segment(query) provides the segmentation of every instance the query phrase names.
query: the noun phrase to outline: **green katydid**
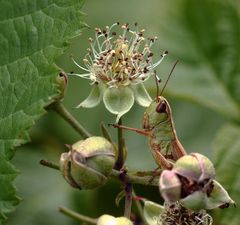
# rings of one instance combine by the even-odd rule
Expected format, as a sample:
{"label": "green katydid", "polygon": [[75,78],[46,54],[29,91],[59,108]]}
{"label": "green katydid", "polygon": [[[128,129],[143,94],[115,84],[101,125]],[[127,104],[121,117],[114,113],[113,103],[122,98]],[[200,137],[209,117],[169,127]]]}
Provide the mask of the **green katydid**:
{"label": "green katydid", "polygon": [[186,154],[186,152],[184,148],[178,139],[175,129],[173,120],[172,115],[171,108],[167,100],[162,96],[161,96],[172,73],[177,63],[177,61],[173,67],[163,88],[159,96],[157,90],[157,96],[152,102],[146,109],[144,113],[143,122],[143,130],[135,128],[128,127],[121,125],[113,124],[114,127],[116,127],[129,130],[134,131],[140,134],[147,136],[149,140],[149,143],[152,154],[157,164],[162,168],[167,169],[171,169],[172,165],[171,161],[175,161]]}

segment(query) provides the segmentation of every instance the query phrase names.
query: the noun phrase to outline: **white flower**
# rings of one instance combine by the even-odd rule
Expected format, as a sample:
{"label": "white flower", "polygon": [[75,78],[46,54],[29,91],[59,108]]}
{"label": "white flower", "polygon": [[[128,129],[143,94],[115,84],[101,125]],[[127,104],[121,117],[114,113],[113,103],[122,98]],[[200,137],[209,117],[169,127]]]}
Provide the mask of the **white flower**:
{"label": "white flower", "polygon": [[[81,74],[73,74],[82,78],[89,79],[94,87],[87,99],[81,103],[76,107],[93,107],[99,104],[102,98],[106,108],[112,113],[118,115],[117,120],[124,114],[129,111],[133,104],[135,99],[142,106],[146,107],[151,103],[151,98],[142,83],[154,74],[154,69],[160,64],[167,53],[166,51],[161,54],[159,60],[153,63],[153,52],[151,51],[151,47],[157,39],[157,37],[145,39],[144,35],[145,29],[138,31],[137,24],[135,24],[136,30],[132,30],[129,28],[129,24],[125,24],[120,27],[119,23],[115,23],[110,27],[106,26],[104,30],[97,28],[95,30],[95,39],[89,38],[90,46],[88,52],[83,60],[84,66],[79,65],[73,58],[73,62],[82,70],[87,73]],[[113,29],[117,29],[115,28],[122,29],[121,34],[118,35]]]}

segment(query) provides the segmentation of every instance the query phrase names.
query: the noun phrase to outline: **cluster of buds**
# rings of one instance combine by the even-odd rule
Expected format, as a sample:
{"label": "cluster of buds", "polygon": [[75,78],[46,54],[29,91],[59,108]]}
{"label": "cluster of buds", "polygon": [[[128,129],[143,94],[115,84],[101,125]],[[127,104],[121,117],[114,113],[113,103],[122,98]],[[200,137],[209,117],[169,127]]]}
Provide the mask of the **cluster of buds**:
{"label": "cluster of buds", "polygon": [[60,169],[64,178],[72,187],[82,189],[92,189],[103,185],[106,183],[115,163],[115,150],[113,146],[109,141],[102,137],[90,137],[83,141],[78,142],[69,147],[70,151],[61,155],[60,162]]}
{"label": "cluster of buds", "polygon": [[226,191],[215,179],[215,170],[213,165],[211,161],[206,157],[198,153],[192,153],[192,154],[184,156],[177,160],[172,169],[173,170],[164,170],[161,175],[160,180],[160,192],[162,196],[167,203],[174,203],[179,201],[181,205],[188,209],[197,211],[203,209],[207,209],[222,208],[227,207],[231,204],[234,204],[234,202],[230,197]]}
{"label": "cluster of buds", "polygon": [[[158,61],[154,62],[153,57],[154,55],[151,48],[157,39],[157,37],[149,38],[144,38],[145,29],[138,30],[136,22],[135,24],[136,30],[131,30],[129,24],[118,25],[120,23],[116,23],[109,27],[107,26],[102,31],[99,27],[95,29],[95,39],[89,38],[90,47],[83,61],[84,66],[79,65],[74,59],[73,61],[81,70],[85,71],[85,74],[73,74],[82,78],[89,79],[94,87],[87,99],[78,105],[78,107],[85,107],[89,108],[98,105],[102,98],[107,109],[113,114],[117,114],[119,118],[128,111],[129,111],[133,104],[135,99],[141,106],[147,107],[150,103],[151,99],[142,83],[154,74],[154,69],[160,64],[167,53],[167,51],[161,53]],[[122,30],[119,35],[114,29]]]}

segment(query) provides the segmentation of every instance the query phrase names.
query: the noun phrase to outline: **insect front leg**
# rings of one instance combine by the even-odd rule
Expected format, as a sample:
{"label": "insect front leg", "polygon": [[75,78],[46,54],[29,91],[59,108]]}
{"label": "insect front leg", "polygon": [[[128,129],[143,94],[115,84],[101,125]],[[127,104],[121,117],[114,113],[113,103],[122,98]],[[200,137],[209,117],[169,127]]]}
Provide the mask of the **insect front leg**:
{"label": "insect front leg", "polygon": [[112,126],[115,128],[118,128],[131,131],[137,132],[137,133],[145,136],[149,136],[147,137],[151,136],[151,131],[144,130],[136,128],[128,127],[123,125],[113,124],[111,124],[111,123],[107,125]]}

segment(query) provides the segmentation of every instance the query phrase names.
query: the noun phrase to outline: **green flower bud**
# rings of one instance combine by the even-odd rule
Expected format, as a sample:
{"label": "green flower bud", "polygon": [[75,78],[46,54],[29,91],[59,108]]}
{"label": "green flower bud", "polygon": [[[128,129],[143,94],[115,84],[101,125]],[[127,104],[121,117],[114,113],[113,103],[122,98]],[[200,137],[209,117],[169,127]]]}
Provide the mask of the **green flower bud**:
{"label": "green flower bud", "polygon": [[197,182],[201,182],[207,179],[213,179],[215,176],[215,170],[213,165],[211,161],[206,157],[205,156],[198,153],[191,153],[190,155],[186,155],[177,160],[173,167],[173,171],[177,174],[182,176],[188,179],[190,179]]}
{"label": "green flower bud", "polygon": [[218,182],[213,179],[215,176],[215,170],[210,160],[206,157],[198,153],[192,153],[192,154],[184,156],[178,159],[174,165],[172,170],[167,170],[163,171],[160,177],[160,182],[159,186],[161,194],[164,199],[167,203],[173,203],[178,201],[186,208],[194,211],[198,211],[202,209],[210,209],[227,207],[231,204],[235,204],[226,191]]}
{"label": "green flower bud", "polygon": [[174,202],[179,200],[181,195],[181,185],[180,181],[177,176],[173,171],[168,170],[164,170],[161,174],[160,178],[159,183],[160,192],[163,198],[166,202]]}
{"label": "green flower bud", "polygon": [[99,217],[97,224],[98,225],[133,225],[132,221],[125,217],[114,217],[110,215],[106,215],[106,214]]}
{"label": "green flower bud", "polygon": [[133,225],[133,222],[127,218],[125,217],[119,217],[115,219],[115,225]]}
{"label": "green flower bud", "polygon": [[103,215],[98,218],[97,225],[112,225],[114,220],[115,220],[115,217],[114,217],[110,215],[105,215],[107,214]]}
{"label": "green flower bud", "polygon": [[70,185],[76,188],[85,189],[90,189],[98,187],[106,183],[109,176],[115,163],[115,151],[113,145],[106,139],[102,137],[98,137],[90,137],[83,141],[79,141],[71,146],[71,150],[67,153],[62,153],[60,160],[60,169],[63,176]]}

